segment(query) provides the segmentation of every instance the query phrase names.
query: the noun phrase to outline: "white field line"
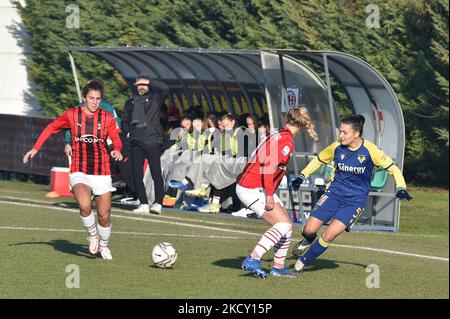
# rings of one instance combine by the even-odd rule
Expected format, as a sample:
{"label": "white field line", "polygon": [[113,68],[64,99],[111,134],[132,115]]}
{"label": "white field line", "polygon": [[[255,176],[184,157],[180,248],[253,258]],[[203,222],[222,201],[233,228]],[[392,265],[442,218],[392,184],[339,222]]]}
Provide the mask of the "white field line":
{"label": "white field line", "polygon": [[437,260],[444,261],[449,261],[449,258],[440,257],[423,255],[410,253],[394,251],[383,249],[372,248],[359,246],[355,246],[338,244],[332,244],[332,246],[334,246],[344,248],[358,249],[384,253],[393,254],[399,254],[399,255],[415,257],[422,258]]}
{"label": "white field line", "polygon": [[[126,216],[111,214],[111,217],[118,219],[124,219],[147,222],[156,223],[168,224],[186,227],[197,228],[225,232],[238,233],[246,235],[261,236],[261,233],[252,233],[245,231],[235,230],[223,228],[201,225],[195,224],[191,224],[180,222],[176,222],[160,220],[156,220],[147,218],[140,217]],[[64,208],[58,207],[54,207],[43,205],[32,204],[26,203],[19,203],[4,201],[0,200],[0,203],[12,205],[25,206],[31,207],[42,208],[68,213],[77,213],[80,211],[77,209]],[[146,215],[150,217],[153,217],[153,215]]]}
{"label": "white field line", "polygon": [[[148,217],[172,220],[191,222],[199,222],[207,224],[218,225],[223,225],[232,227],[235,225],[227,223],[218,222],[202,219],[193,219],[181,217],[175,217],[164,215],[160,215],[152,214],[150,215],[143,215]],[[359,233],[371,235],[381,235],[396,236],[417,237],[421,237],[438,238],[445,237],[445,235],[416,234],[410,233],[386,232],[355,231],[353,233]],[[2,198],[7,199],[16,200],[20,202],[39,203],[49,205],[53,204],[58,202],[51,202],[31,199],[27,199],[10,196],[0,196]],[[132,211],[118,208],[114,207],[112,211],[122,212],[129,215],[144,216],[139,213],[133,213]],[[62,209],[64,207],[58,206]],[[52,205],[47,207],[53,207]],[[243,220],[241,217],[239,220]]]}
{"label": "white field line", "polygon": [[[182,237],[195,238],[216,239],[242,239],[241,237],[231,236],[202,235],[179,234],[167,233],[158,233],[136,232],[113,231],[114,235],[118,234],[125,235],[151,236],[159,236]],[[24,227],[12,226],[0,226],[0,229],[9,230],[35,231],[58,232],[75,232],[86,233],[86,230],[75,229],[53,228]]]}
{"label": "white field line", "polygon": [[[128,216],[124,216],[111,214],[112,217],[117,218],[157,223],[169,224],[181,226],[212,230],[224,232],[237,233],[252,236],[256,236],[260,237],[262,235],[259,233],[255,233],[244,231],[215,227],[200,225],[177,222],[164,221],[160,220],[154,220],[146,218],[141,218]],[[448,262],[449,258],[409,253],[399,251],[382,249],[372,248],[368,247],[356,246],[337,244],[330,244],[335,247],[354,249],[364,250],[391,254],[435,260],[444,261]],[[44,208],[68,213],[69,212],[79,212],[75,209],[69,209],[57,207],[51,207],[43,205],[30,204],[24,203],[17,203],[5,201],[0,200],[0,204],[1,203],[12,205],[35,207],[40,208]],[[293,240],[299,240],[294,238],[293,238]]]}
{"label": "white field line", "polygon": [[[200,221],[204,223],[215,225],[225,225],[229,226],[229,224],[221,222],[205,220],[191,219],[187,218],[183,218],[161,215],[151,214],[153,215],[144,215],[147,216],[164,219],[182,221],[194,222],[198,222]],[[39,203],[48,205],[52,204],[57,202],[39,201],[41,200],[26,199],[26,202]],[[142,214],[136,213],[131,212],[133,211],[116,208],[115,207],[111,210],[115,211],[122,212],[129,214],[138,215],[142,216]],[[22,198],[13,197],[9,196],[0,196],[3,198],[20,201],[24,202],[25,200]]]}

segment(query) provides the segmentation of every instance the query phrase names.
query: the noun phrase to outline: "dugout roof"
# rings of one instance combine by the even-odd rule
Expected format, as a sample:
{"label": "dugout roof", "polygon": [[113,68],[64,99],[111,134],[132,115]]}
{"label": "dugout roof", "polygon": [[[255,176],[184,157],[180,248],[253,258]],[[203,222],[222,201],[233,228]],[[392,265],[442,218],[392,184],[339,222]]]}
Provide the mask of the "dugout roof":
{"label": "dugout roof", "polygon": [[[332,84],[340,86],[347,96],[347,101],[354,114],[363,114],[366,119],[363,136],[381,147],[402,169],[405,143],[404,123],[400,104],[393,89],[383,76],[366,62],[356,57],[345,53],[332,51],[308,51],[273,49],[251,50],[205,49],[150,47],[69,47],[69,55],[80,101],[81,97],[73,52],[83,52],[92,54],[107,62],[119,72],[131,88],[136,76],[141,73],[147,73],[152,77],[163,81],[169,85],[171,92],[168,98],[170,103],[182,110],[199,104],[206,111],[231,111],[239,114],[254,113],[259,116],[268,112],[271,128],[277,128],[283,125],[289,108],[302,104],[307,106],[319,137],[319,143],[313,143],[303,130],[295,139],[295,147],[294,160],[290,162],[288,170],[292,174],[305,165],[314,154],[333,142],[338,137],[339,115],[333,99]],[[391,177],[382,192],[370,192],[371,225],[385,225],[390,229],[398,229],[399,221],[399,203],[395,199],[395,185]]]}
{"label": "dugout roof", "polygon": [[[316,108],[314,119],[319,122],[319,136],[327,135],[322,143],[327,144],[337,136],[338,114],[333,102],[330,81],[330,77],[343,87],[354,113],[364,114],[366,119],[363,135],[380,146],[402,166],[404,145],[404,125],[402,111],[395,93],[390,85],[380,73],[363,60],[345,53],[332,51],[310,51],[273,49],[253,50],[202,49],[153,47],[68,47],[76,80],[76,73],[72,52],[84,52],[92,54],[109,63],[119,72],[131,88],[137,73],[147,73],[152,77],[168,82],[171,88],[180,91],[181,106],[192,106],[203,102],[207,104],[210,110],[224,109],[238,113],[252,112],[259,115],[268,111],[272,127],[279,127],[286,110],[282,100],[286,99],[286,105],[290,105],[287,99],[288,95],[286,89],[293,87],[301,88],[296,98]],[[322,66],[326,76],[325,81],[303,61],[309,61]],[[174,105],[177,98],[174,94],[170,99]]]}

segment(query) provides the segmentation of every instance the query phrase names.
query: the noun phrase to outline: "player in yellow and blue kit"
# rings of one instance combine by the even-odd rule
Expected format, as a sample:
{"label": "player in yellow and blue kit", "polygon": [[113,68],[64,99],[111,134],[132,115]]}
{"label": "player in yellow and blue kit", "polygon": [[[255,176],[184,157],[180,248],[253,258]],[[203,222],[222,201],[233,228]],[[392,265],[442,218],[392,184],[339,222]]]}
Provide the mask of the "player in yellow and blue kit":
{"label": "player in yellow and blue kit", "polygon": [[[362,138],[363,128],[365,120],[362,115],[352,115],[341,122],[339,140],[326,148],[315,157],[292,183],[292,187],[297,190],[306,178],[323,164],[328,164],[333,160],[335,170],[333,179],[328,186],[325,192],[317,202],[306,224],[301,231],[304,239],[297,244],[293,252],[294,256],[300,257],[295,266],[295,271],[301,271],[304,267],[326,251],[330,243],[338,236],[345,231],[349,231],[353,225],[362,214],[366,205],[371,187],[371,180],[376,165],[388,171],[394,177],[396,185],[396,197],[403,201],[413,199],[406,190],[406,183],[400,170],[390,157],[372,143]],[[333,220],[321,236],[316,241],[317,233],[321,226],[333,218]],[[308,247],[310,247],[305,256],[300,256]]]}

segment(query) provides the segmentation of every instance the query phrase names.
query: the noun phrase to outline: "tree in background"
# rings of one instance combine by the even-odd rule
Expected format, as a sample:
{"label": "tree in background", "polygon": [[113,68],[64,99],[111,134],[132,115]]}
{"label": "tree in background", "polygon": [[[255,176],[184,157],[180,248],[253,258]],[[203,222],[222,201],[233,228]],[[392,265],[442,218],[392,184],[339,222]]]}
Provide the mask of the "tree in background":
{"label": "tree in background", "polygon": [[[273,0],[190,0],[154,0],[138,2],[124,0],[96,1],[80,0],[75,3],[80,8],[80,28],[66,28],[67,4],[57,0],[28,0],[25,8],[16,2],[23,21],[30,35],[27,43],[31,48],[29,67],[32,79],[36,85],[35,94],[47,116],[55,116],[76,103],[77,97],[67,52],[68,46],[158,46],[204,48],[231,48],[240,49],[283,48],[343,51],[363,59],[380,71],[393,87],[398,96],[404,113],[407,137],[404,172],[408,182],[448,186],[448,102],[448,3],[443,0],[418,1],[412,0],[370,1],[380,8],[380,28],[367,28],[367,1],[357,0],[336,1],[294,0],[277,1]],[[105,80],[107,90],[104,95],[121,110],[129,94],[128,87],[121,75],[106,63],[88,54],[75,53],[81,83],[94,76],[98,76]],[[336,103],[346,113],[348,102],[343,91],[334,83]]]}

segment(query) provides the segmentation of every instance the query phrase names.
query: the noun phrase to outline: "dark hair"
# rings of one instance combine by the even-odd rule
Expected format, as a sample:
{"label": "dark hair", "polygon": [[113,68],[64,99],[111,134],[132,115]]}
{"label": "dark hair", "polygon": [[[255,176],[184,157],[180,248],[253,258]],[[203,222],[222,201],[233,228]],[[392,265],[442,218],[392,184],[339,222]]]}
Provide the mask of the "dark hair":
{"label": "dark hair", "polygon": [[365,119],[363,115],[358,114],[356,115],[352,115],[348,117],[343,120],[342,121],[343,124],[352,125],[353,130],[358,131],[362,137],[364,124],[365,123]]}
{"label": "dark hair", "polygon": [[[254,122],[255,128],[258,128],[259,126],[259,120],[257,116],[253,114],[248,114],[245,119],[246,121],[246,119],[250,118]],[[245,120],[245,126],[247,127],[247,124]]]}
{"label": "dark hair", "polygon": [[180,119],[180,123],[184,120],[188,120],[192,121],[193,119],[191,118],[193,117],[188,114],[182,114],[181,118]]}
{"label": "dark hair", "polygon": [[231,113],[228,113],[224,114],[221,118],[221,120],[228,119],[226,120],[237,122],[237,119],[235,115]]}
{"label": "dark hair", "polygon": [[207,117],[207,119],[212,121],[215,128],[219,127],[218,126],[218,119],[215,113],[210,113]]}
{"label": "dark hair", "polygon": [[136,77],[136,81],[140,79],[147,79],[145,80],[151,81],[150,76],[146,74],[140,74]]}
{"label": "dark hair", "polygon": [[96,78],[89,80],[85,86],[83,87],[82,94],[82,95],[85,99],[90,90],[94,91],[99,91],[101,95],[102,96],[103,96],[104,88],[103,80]]}
{"label": "dark hair", "polygon": [[192,120],[199,119],[203,120],[204,119],[204,115],[203,111],[200,107],[196,107],[196,105],[192,110],[190,116],[191,114]]}

